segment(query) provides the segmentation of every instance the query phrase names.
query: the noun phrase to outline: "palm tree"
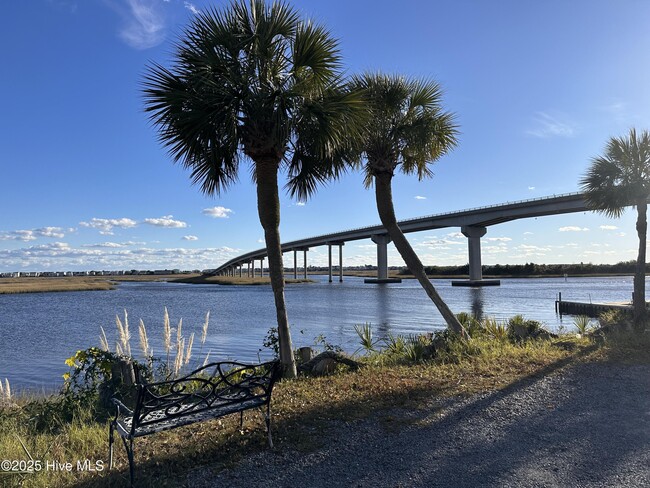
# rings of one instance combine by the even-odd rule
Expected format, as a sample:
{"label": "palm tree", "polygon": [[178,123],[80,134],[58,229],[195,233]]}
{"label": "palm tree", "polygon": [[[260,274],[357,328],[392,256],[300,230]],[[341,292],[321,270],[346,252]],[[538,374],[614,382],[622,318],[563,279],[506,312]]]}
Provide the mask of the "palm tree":
{"label": "palm tree", "polygon": [[[223,10],[211,9],[197,15],[176,44],[172,67],[168,69],[158,64],[149,65],[144,81],[145,108],[159,131],[159,137],[175,161],[190,169],[192,179],[206,195],[218,195],[237,181],[240,163],[244,158],[251,162],[251,174],[257,188],[258,215],[263,228],[269,262],[269,271],[276,307],[280,354],[286,376],[295,377],[296,371],[285,303],[283,265],[279,231],[280,215],[278,172],[285,168],[290,176],[310,174],[311,185],[295,191],[304,198],[315,190],[315,184],[336,175],[336,165],[332,159],[360,105],[360,101],[354,94],[340,90],[340,58],[337,41],[322,26],[302,20],[295,10],[283,3],[268,4],[263,0],[236,0]],[[317,161],[327,161],[330,167],[323,170]]]}
{"label": "palm tree", "polygon": [[367,188],[374,184],[377,208],[381,221],[404,261],[436,306],[452,331],[462,334],[464,330],[456,317],[442,299],[426,275],[423,265],[397,224],[392,197],[392,179],[397,168],[407,175],[416,174],[420,180],[433,175],[429,166],[456,145],[458,132],[451,113],[443,111],[441,107],[441,87],[433,81],[406,79],[402,77],[378,74],[366,74],[352,79],[351,86],[364,92],[371,115],[366,123],[357,148],[357,161],[364,159],[365,184]]}
{"label": "palm tree", "polygon": [[628,137],[612,137],[606,147],[604,155],[592,159],[592,165],[581,181],[581,185],[588,205],[595,210],[611,217],[620,217],[626,206],[633,205],[637,210],[636,228],[639,240],[639,246],[634,279],[634,292],[633,299],[634,321],[637,328],[642,329],[645,325],[646,314],[645,291],[645,277],[647,222],[647,203],[650,196],[650,134],[647,130],[638,135],[635,129],[630,129]]}

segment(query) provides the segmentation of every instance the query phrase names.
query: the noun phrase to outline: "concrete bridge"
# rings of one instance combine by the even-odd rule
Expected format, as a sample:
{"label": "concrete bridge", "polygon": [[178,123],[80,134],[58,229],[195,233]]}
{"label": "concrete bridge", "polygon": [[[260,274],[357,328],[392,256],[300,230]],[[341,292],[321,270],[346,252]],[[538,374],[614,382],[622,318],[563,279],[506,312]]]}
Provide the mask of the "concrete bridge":
{"label": "concrete bridge", "polygon": [[[587,207],[582,193],[573,193],[494,205],[403,220],[399,221],[399,226],[404,233],[416,232],[457,226],[468,239],[469,269],[469,281],[453,283],[474,286],[499,283],[482,279],[480,239],[486,234],[487,228],[494,225],[519,219],[578,212],[591,211]],[[307,278],[307,253],[310,248],[324,245],[328,245],[329,263],[329,281],[332,282],[332,247],[338,247],[339,269],[339,281],[343,281],[343,247],[346,242],[370,238],[377,246],[377,280],[366,280],[377,283],[392,281],[388,277],[387,244],[391,241],[386,229],[381,225],[377,225],[317,236],[281,244],[283,253],[294,251],[294,278],[298,277],[297,252],[303,252],[303,277]],[[207,274],[216,275],[244,276],[243,267],[247,265],[246,276],[255,276],[255,260],[260,262],[260,277],[263,273],[263,263],[267,253],[265,248],[235,257]]]}

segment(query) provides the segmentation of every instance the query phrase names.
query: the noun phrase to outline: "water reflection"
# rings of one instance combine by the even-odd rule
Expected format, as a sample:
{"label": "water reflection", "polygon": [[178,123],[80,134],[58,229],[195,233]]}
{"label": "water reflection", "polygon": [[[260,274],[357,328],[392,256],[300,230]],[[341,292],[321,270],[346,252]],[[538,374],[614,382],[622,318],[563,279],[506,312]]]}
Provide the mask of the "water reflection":
{"label": "water reflection", "polygon": [[473,316],[479,320],[483,320],[484,306],[484,299],[485,293],[483,287],[470,287],[471,299],[471,312]]}

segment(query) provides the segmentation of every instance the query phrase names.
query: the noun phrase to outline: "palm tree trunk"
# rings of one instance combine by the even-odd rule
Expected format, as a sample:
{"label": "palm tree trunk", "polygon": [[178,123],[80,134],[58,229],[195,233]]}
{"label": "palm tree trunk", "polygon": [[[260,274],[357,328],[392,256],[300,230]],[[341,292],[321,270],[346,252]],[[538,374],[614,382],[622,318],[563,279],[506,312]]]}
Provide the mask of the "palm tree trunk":
{"label": "palm tree trunk", "polygon": [[280,359],[284,370],[284,377],[295,378],[297,374],[285,302],[284,289],[283,263],[279,230],[280,218],[280,209],[277,178],[279,165],[279,161],[264,160],[256,162],[256,173],[258,208],[258,212],[261,224],[264,230],[269,266],[269,274],[274,295],[277,319]]}
{"label": "palm tree trunk", "polygon": [[423,265],[402,232],[397,223],[392,200],[392,173],[381,173],[375,176],[375,188],[377,208],[382,223],[387,230],[398,251],[409,269],[417,279],[427,294],[436,306],[451,330],[458,334],[465,335],[465,330],[456,317],[440,296],[426,275]]}
{"label": "palm tree trunk", "polygon": [[636,228],[639,240],[639,248],[634,279],[634,294],[633,303],[635,328],[642,331],[645,327],[646,312],[645,293],[645,276],[646,254],[647,222],[647,202],[643,199],[636,204],[637,210],[637,217]]}

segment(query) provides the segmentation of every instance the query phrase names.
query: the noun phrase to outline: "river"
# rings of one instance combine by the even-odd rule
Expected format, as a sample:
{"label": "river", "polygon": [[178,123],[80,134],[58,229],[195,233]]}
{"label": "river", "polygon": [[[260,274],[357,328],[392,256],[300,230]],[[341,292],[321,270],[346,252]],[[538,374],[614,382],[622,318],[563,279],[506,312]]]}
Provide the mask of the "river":
{"label": "river", "polygon": [[[261,346],[269,328],[275,325],[275,311],[270,286],[226,286],[177,284],[157,282],[125,282],[112,291],[96,291],[0,295],[0,379],[8,378],[14,390],[52,390],[61,384],[61,375],[68,370],[63,361],[77,350],[99,345],[100,325],[104,328],[112,345],[116,339],[115,315],[128,310],[133,350],[137,349],[138,340],[137,325],[140,318],[144,320],[155,354],[162,351],[163,310],[167,306],[173,327],[183,318],[183,335],[196,334],[193,352],[197,361],[202,324],[207,310],[211,313],[208,337],[201,354],[211,351],[212,360],[234,359],[252,361],[269,357],[270,353]],[[375,337],[385,337],[388,333],[408,335],[438,330],[444,327],[443,319],[415,280],[405,280],[400,284],[373,285],[363,283],[363,278],[345,277],[343,282],[328,283],[328,276],[314,275],[315,283],[286,285],[286,299],[294,347],[313,344],[316,337],[322,334],[330,344],[340,345],[349,352],[355,351],[359,344],[353,325],[371,323]],[[607,277],[569,278],[501,279],[501,286],[481,288],[451,287],[449,280],[433,280],[434,285],[452,310],[505,319],[517,314],[543,322],[550,330],[572,327],[573,317],[555,315],[554,302],[561,291],[563,300],[604,302],[630,300],[633,288],[632,277]]]}

